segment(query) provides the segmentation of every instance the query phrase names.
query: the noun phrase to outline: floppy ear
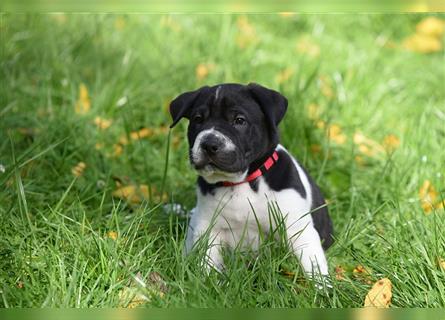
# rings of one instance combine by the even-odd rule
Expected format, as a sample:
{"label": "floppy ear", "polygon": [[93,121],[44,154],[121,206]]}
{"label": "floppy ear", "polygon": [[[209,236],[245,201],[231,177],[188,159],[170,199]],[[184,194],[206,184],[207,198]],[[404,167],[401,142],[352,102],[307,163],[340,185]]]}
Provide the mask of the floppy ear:
{"label": "floppy ear", "polygon": [[184,117],[189,118],[190,111],[192,107],[197,100],[201,93],[209,88],[207,85],[201,88],[194,91],[186,92],[180,95],[173,100],[170,104],[169,109],[173,122],[169,127],[172,128]]}
{"label": "floppy ear", "polygon": [[255,100],[260,106],[263,112],[264,113],[272,131],[276,131],[279,123],[282,119],[287,109],[288,103],[287,99],[282,95],[278,92],[264,87],[255,83],[249,83],[247,87]]}

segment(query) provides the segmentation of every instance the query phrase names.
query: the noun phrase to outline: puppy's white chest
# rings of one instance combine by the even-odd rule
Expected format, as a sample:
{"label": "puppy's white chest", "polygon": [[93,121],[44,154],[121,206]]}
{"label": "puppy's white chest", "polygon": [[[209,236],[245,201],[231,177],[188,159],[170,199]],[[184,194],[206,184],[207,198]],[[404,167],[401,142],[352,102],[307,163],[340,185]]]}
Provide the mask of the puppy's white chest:
{"label": "puppy's white chest", "polygon": [[[254,191],[247,183],[234,187],[220,188],[212,195],[204,195],[198,192],[198,197],[197,212],[192,216],[191,226],[199,230],[207,226],[212,225],[212,233],[219,238],[230,247],[234,247],[238,245],[251,247],[253,249],[257,249],[259,242],[259,230],[267,232],[276,226],[270,225],[272,221],[277,220],[270,215],[278,215],[285,219],[290,215],[295,218],[302,215],[310,210],[310,204],[293,189],[287,189],[276,192],[269,188],[261,177],[258,182],[258,190]],[[275,209],[269,209],[273,205]]]}

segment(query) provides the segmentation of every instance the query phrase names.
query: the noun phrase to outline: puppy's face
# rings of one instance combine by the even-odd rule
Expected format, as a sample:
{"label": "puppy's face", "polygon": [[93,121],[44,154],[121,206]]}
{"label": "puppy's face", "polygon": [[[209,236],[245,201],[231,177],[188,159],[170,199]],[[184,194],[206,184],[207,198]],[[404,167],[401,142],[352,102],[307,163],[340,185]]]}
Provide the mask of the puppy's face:
{"label": "puppy's face", "polygon": [[287,106],[287,100],[277,92],[254,84],[250,84],[246,86],[237,84],[223,84],[212,87],[204,87],[194,91],[185,93],[176,98],[170,105],[170,110],[173,120],[172,127],[183,117],[189,118],[188,137],[190,149],[190,162],[200,175],[209,183],[224,181],[238,182],[243,180],[251,163],[262,156],[278,143],[277,125],[285,113]]}

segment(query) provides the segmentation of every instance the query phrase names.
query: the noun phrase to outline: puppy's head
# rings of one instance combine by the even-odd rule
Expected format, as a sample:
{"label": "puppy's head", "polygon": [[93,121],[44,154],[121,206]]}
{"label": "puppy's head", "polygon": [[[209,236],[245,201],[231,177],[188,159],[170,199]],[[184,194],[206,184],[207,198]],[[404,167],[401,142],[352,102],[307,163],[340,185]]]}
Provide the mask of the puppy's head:
{"label": "puppy's head", "polygon": [[233,84],[223,84],[212,87],[206,86],[194,91],[183,93],[171,102],[170,111],[173,121],[171,127],[175,126],[182,117],[189,119],[188,134],[191,164],[208,183],[215,183],[220,181],[241,182],[245,177],[250,164],[275,147],[278,142],[278,134],[277,127],[287,110],[287,99],[279,93],[256,84],[247,85]]}

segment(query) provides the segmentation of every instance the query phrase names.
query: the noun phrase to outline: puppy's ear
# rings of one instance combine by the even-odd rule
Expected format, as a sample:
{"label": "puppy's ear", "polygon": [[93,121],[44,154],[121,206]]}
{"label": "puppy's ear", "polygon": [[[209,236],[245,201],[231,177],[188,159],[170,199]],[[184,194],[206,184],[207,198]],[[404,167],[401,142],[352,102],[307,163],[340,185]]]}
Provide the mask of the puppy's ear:
{"label": "puppy's ear", "polygon": [[287,109],[288,103],[287,99],[282,95],[278,92],[264,87],[255,83],[249,83],[247,87],[249,90],[253,98],[260,106],[263,112],[264,113],[272,131],[276,131],[279,123],[282,119]]}
{"label": "puppy's ear", "polygon": [[170,104],[169,109],[173,122],[169,127],[172,128],[184,117],[189,118],[191,109],[201,94],[209,89],[211,87],[205,86],[201,88],[194,91],[186,92],[180,95],[173,100]]}

